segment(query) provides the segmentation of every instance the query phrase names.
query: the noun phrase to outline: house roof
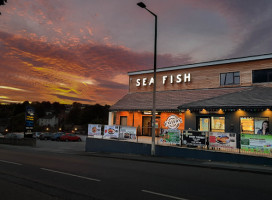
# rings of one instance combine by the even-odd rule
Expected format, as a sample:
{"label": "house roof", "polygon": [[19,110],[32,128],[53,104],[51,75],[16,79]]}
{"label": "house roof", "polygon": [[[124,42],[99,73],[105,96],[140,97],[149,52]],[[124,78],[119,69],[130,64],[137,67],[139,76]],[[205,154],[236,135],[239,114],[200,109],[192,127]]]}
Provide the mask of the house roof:
{"label": "house roof", "polygon": [[[220,60],[211,61],[198,63],[175,66],[159,68],[156,69],[157,72],[171,71],[174,70],[186,69],[200,67],[204,67],[208,66],[219,65],[235,63],[243,62],[256,61],[261,60],[272,59],[272,54],[266,54],[262,55],[252,56],[245,57],[235,58]],[[148,70],[144,70],[131,72],[128,72],[128,75],[136,75],[143,74],[152,73],[155,71],[152,69]]]}
{"label": "house roof", "polygon": [[181,109],[198,109],[227,108],[272,108],[272,87],[268,87],[254,86],[256,87],[251,87],[245,90],[241,90],[234,93],[225,94],[220,96],[216,96],[208,99],[203,99],[198,101],[182,104],[182,102],[178,108]]}
{"label": "house roof", "polygon": [[[187,90],[165,91],[156,91],[156,111],[178,111],[178,106],[202,100],[209,99],[220,96],[241,91],[248,90],[248,87],[238,87],[234,88],[225,88],[207,89]],[[112,111],[143,111],[152,110],[153,102],[153,92],[141,92],[139,93],[131,93],[126,95],[109,109]]]}

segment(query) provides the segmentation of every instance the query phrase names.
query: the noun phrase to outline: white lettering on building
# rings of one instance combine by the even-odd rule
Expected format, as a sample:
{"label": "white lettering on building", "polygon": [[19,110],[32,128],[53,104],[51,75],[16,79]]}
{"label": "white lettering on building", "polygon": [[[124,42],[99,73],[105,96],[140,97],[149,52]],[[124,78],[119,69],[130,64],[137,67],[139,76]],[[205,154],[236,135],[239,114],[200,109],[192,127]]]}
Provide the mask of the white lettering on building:
{"label": "white lettering on building", "polygon": [[[183,83],[191,82],[191,77],[190,73],[186,74],[177,74],[176,76],[172,75],[168,76],[162,76],[162,83],[164,86],[167,82],[171,84],[178,83],[180,83],[185,82]],[[146,86],[148,85],[150,86],[154,84],[154,79],[152,76],[150,79],[146,78],[140,79],[136,79],[136,86],[138,87],[142,85],[142,86]]]}
{"label": "white lettering on building", "polygon": [[178,129],[178,128],[182,122],[182,119],[175,115],[171,115],[171,117],[170,115],[164,123],[164,126],[170,129]]}

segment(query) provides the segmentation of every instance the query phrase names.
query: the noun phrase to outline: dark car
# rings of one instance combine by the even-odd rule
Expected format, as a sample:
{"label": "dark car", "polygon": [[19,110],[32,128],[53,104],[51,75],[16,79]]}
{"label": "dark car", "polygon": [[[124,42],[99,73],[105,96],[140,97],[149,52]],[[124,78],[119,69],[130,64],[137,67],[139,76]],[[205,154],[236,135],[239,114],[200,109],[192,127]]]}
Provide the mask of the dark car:
{"label": "dark car", "polygon": [[74,134],[72,134],[68,133],[70,134],[65,134],[60,137],[60,140],[63,141],[81,141],[81,138],[78,136]]}
{"label": "dark car", "polygon": [[53,133],[42,133],[39,137],[40,140],[51,140],[52,134]]}
{"label": "dark car", "polygon": [[51,140],[56,141],[60,141],[60,137],[66,133],[62,132],[56,132],[58,133],[54,133],[51,138]]}

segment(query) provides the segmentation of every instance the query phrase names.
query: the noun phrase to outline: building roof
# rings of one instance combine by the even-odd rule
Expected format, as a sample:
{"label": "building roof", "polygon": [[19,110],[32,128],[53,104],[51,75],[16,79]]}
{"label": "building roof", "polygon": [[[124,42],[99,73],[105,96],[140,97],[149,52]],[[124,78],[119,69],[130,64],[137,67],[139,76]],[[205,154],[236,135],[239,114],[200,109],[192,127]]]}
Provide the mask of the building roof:
{"label": "building roof", "polygon": [[[272,59],[272,54],[266,54],[262,55],[252,56],[236,58],[220,60],[205,62],[190,64],[175,66],[170,67],[158,68],[155,70],[158,72],[170,71],[175,70],[186,69],[199,67],[203,67],[217,65],[227,64],[243,62],[254,61],[269,59]],[[140,71],[128,72],[128,75],[137,75],[142,74],[153,73],[154,70],[152,69],[150,70],[142,70]]]}
{"label": "building roof", "polygon": [[254,86],[256,87],[251,87],[245,90],[241,90],[234,93],[226,94],[225,94],[221,96],[217,96],[207,99],[203,99],[198,101],[187,103],[184,104],[180,103],[179,109],[198,109],[227,108],[237,108],[235,109],[244,108],[267,108],[271,109],[272,107],[272,87],[268,87]]}
{"label": "building roof", "polygon": [[[225,88],[207,89],[187,90],[165,91],[156,91],[156,111],[178,111],[178,106],[202,100],[209,99],[220,96],[241,91],[248,90],[248,87],[238,87],[234,88]],[[153,100],[153,92],[140,92],[138,93],[132,93],[126,95],[109,109],[112,111],[148,111],[152,110]]]}

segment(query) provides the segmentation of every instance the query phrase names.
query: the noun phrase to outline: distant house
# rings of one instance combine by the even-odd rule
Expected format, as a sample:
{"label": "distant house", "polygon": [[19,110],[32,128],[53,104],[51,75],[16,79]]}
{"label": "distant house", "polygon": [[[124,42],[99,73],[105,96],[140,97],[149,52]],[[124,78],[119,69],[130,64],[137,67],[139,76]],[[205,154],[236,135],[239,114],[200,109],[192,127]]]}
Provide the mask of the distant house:
{"label": "distant house", "polygon": [[47,126],[54,127],[58,125],[59,121],[57,117],[55,115],[49,114],[42,118],[39,118],[38,121],[39,126]]}

